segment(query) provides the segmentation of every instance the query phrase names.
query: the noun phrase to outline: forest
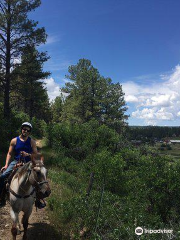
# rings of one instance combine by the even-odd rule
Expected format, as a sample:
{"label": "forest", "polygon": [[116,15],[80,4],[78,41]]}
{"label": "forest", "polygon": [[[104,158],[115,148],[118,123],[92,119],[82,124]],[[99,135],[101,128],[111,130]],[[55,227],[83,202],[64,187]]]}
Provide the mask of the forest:
{"label": "forest", "polygon": [[[180,161],[173,161],[169,156],[161,155],[151,146],[146,143],[138,147],[132,145],[130,140],[145,137],[150,138],[154,137],[159,138],[179,136],[180,128],[150,127],[133,128],[127,125],[128,118],[127,109],[121,83],[114,83],[111,78],[102,76],[89,59],[79,59],[76,64],[69,66],[66,77],[68,81],[54,101],[50,101],[44,81],[51,73],[43,70],[44,63],[50,59],[48,53],[39,51],[37,47],[46,42],[47,36],[45,29],[38,27],[38,22],[28,19],[28,13],[40,6],[41,0],[1,0],[0,5],[0,154],[7,152],[10,140],[19,134],[21,123],[27,121],[31,122],[33,126],[32,136],[36,139],[43,139],[45,156],[53,191],[48,200],[48,209],[50,217],[57,229],[61,229],[64,239],[107,239],[139,239],[135,234],[135,227],[144,227],[148,229],[173,229],[173,235],[163,234],[154,234],[148,235],[148,239],[169,239],[178,238],[180,217]],[[147,235],[143,234],[140,239],[147,239]]]}

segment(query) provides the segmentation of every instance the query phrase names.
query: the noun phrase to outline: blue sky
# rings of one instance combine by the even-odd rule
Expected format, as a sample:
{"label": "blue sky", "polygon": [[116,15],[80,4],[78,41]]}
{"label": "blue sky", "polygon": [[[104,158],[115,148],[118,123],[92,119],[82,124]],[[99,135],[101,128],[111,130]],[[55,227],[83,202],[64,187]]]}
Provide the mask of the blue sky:
{"label": "blue sky", "polygon": [[30,18],[39,21],[39,26],[44,26],[48,35],[47,43],[39,48],[42,51],[46,50],[52,58],[45,64],[44,69],[51,71],[52,74],[50,78],[46,80],[50,100],[59,94],[59,87],[63,87],[66,81],[65,77],[69,65],[77,63],[80,58],[86,58],[91,60],[94,65],[104,77],[109,77],[115,82],[120,82],[125,93],[125,97],[128,108],[129,120],[129,125],[159,125],[176,126],[180,125],[180,69],[179,65],[180,59],[180,13],[179,15],[180,4],[180,0],[90,0],[68,0],[64,1],[60,0],[42,0],[42,5],[34,12],[30,14]]}

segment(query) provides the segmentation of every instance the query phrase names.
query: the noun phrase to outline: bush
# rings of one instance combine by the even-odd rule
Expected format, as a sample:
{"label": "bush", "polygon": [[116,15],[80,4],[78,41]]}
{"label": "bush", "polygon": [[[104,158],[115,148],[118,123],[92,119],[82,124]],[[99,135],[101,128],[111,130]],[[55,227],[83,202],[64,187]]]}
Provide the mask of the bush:
{"label": "bush", "polygon": [[169,145],[167,145],[167,150],[172,150],[172,147]]}
{"label": "bush", "polygon": [[120,140],[120,136],[113,130],[104,125],[100,125],[97,121],[94,120],[80,125],[78,124],[70,124],[64,123],[54,124],[49,133],[49,137],[51,140],[54,149],[58,152],[63,151],[67,157],[73,158],[81,161],[96,152],[105,147],[112,152],[116,151],[116,147]]}
{"label": "bush", "polygon": [[160,147],[165,148],[166,146],[166,144],[164,143],[160,145],[162,146]]}

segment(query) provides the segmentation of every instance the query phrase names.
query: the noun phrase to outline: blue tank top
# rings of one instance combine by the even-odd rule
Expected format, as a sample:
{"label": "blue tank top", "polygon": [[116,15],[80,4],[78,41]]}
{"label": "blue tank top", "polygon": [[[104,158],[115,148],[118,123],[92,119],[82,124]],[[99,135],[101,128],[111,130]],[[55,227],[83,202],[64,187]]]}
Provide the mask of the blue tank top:
{"label": "blue tank top", "polygon": [[[32,151],[31,143],[31,139],[29,136],[28,138],[25,142],[21,141],[19,137],[20,136],[16,137],[16,144],[14,148],[14,154],[15,152],[14,159],[18,161],[18,159],[19,161],[21,157],[20,153],[21,151],[25,151],[26,153],[30,153],[31,155]],[[26,157],[24,158],[25,162],[29,162],[31,160],[30,157]]]}

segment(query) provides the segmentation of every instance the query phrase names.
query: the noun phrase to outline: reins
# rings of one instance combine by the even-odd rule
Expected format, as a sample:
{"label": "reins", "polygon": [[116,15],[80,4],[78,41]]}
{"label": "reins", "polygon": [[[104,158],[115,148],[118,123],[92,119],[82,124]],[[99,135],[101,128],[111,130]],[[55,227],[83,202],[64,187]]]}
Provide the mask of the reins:
{"label": "reins", "polygon": [[35,188],[33,188],[33,189],[29,195],[22,196],[16,193],[10,188],[9,190],[15,197],[20,198],[24,198],[24,199],[28,198],[33,195],[34,191],[35,193]]}

